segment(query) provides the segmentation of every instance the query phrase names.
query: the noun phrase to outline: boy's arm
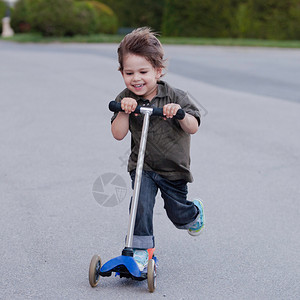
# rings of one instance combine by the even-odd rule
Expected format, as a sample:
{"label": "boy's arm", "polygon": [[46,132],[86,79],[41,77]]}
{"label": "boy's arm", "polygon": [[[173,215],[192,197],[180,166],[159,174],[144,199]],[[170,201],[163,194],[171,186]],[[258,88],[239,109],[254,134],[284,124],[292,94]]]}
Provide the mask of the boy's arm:
{"label": "boy's arm", "polygon": [[[193,134],[197,132],[199,124],[196,118],[190,114],[186,113],[184,119],[178,121],[181,127],[186,133]],[[171,103],[169,103],[163,107],[163,114],[164,114],[166,118],[173,118],[173,116],[175,116],[177,112],[181,107],[179,104]]]}
{"label": "boy's arm", "polygon": [[114,138],[118,140],[122,140],[127,134],[129,129],[129,114],[127,114],[124,112],[119,112],[117,116],[114,120],[111,125],[111,131]]}
{"label": "boy's arm", "polygon": [[179,121],[181,128],[187,133],[191,134],[195,134],[198,130],[198,123],[197,119],[193,116],[187,113],[185,114],[185,119],[179,120]]}
{"label": "boy's arm", "polygon": [[111,130],[113,135],[115,139],[120,140],[121,140],[127,135],[129,128],[129,114],[134,111],[137,105],[137,103],[135,99],[131,98],[123,98],[121,102],[121,106],[124,111],[125,112],[119,112],[117,116],[114,120],[111,125]]}

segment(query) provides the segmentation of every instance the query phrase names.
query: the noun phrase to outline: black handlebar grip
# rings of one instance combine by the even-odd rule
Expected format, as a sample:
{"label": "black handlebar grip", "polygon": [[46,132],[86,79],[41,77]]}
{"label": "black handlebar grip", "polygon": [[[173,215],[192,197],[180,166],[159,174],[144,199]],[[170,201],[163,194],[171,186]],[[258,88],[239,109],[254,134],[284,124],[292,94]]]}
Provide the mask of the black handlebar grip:
{"label": "black handlebar grip", "polygon": [[179,109],[176,114],[175,117],[176,119],[180,120],[184,119],[185,115],[185,111],[183,109]]}
{"label": "black handlebar grip", "polygon": [[[179,120],[180,120],[184,119],[185,115],[185,111],[183,109],[179,109],[174,117],[175,118]],[[153,112],[152,115],[157,116],[159,116],[164,117],[163,110],[163,108],[155,108],[157,107],[153,108]]]}
{"label": "black handlebar grip", "polygon": [[111,101],[109,104],[109,110],[113,112],[117,112],[122,111],[121,104],[121,103],[115,101]]}
{"label": "black handlebar grip", "polygon": [[[109,110],[113,112],[118,112],[123,111],[121,107],[121,103],[120,102],[112,101],[109,104]],[[159,116],[164,117],[163,112],[163,108],[159,108],[153,107],[153,110],[152,115],[155,116]],[[174,117],[175,118],[179,120],[182,120],[185,116],[185,112],[183,109],[179,109]],[[140,113],[140,110],[141,106],[137,106],[134,112],[135,113]]]}
{"label": "black handlebar grip", "polygon": [[[109,104],[109,110],[113,112],[119,112],[123,111],[122,106],[121,108],[121,104],[120,102],[112,101]],[[137,106],[134,112],[135,113],[140,113],[140,106]]]}

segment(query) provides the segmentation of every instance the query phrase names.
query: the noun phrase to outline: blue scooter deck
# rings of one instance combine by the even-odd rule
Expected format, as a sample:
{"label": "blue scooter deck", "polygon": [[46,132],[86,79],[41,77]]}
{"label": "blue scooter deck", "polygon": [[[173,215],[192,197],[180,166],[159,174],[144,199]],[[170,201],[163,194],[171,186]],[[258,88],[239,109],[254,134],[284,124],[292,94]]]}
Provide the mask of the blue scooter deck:
{"label": "blue scooter deck", "polygon": [[[141,272],[132,256],[124,256],[122,255],[117,257],[110,260],[103,265],[100,270],[100,276],[107,277],[111,276],[112,272],[114,272],[122,278],[122,277],[131,278],[135,280],[143,280],[147,279],[147,267]],[[157,262],[157,258],[153,256],[156,264]]]}

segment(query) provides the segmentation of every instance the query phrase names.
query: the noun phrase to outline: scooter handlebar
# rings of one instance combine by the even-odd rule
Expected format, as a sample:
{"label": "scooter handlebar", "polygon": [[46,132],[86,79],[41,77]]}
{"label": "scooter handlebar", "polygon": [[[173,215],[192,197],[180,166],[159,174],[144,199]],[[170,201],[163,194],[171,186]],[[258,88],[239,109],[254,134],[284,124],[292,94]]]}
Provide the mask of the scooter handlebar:
{"label": "scooter handlebar", "polygon": [[[121,107],[121,103],[120,102],[112,101],[109,104],[109,110],[113,112],[118,112],[123,111]],[[151,107],[153,110],[151,115],[164,117],[163,112],[163,108]],[[182,120],[185,116],[185,112],[183,109],[179,109],[174,117],[175,118],[179,120]],[[141,114],[140,109],[143,107],[138,105],[133,113]]]}

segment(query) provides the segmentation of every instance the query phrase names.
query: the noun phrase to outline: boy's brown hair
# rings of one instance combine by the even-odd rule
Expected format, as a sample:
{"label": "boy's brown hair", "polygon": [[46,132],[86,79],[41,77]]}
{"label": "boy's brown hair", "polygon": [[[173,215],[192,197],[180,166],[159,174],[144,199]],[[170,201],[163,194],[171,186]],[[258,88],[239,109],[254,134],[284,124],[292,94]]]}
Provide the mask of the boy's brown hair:
{"label": "boy's brown hair", "polygon": [[123,61],[124,57],[128,54],[132,54],[142,56],[146,58],[151,64],[155,68],[160,68],[165,69],[164,51],[162,46],[160,42],[157,38],[155,33],[151,29],[147,27],[143,27],[137,29],[126,35],[119,45],[118,49],[119,71],[123,71],[124,66],[123,65]]}

